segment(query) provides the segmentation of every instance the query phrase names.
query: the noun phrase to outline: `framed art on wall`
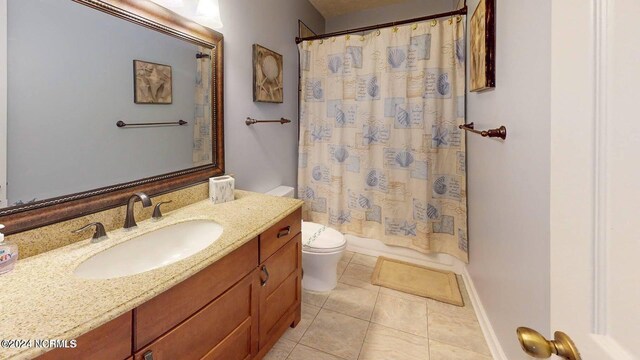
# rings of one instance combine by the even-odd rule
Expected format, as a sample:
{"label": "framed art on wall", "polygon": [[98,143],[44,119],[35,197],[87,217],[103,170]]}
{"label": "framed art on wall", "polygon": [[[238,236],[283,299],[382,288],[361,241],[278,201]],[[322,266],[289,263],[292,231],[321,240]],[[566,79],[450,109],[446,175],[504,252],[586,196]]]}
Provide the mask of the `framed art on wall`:
{"label": "framed art on wall", "polygon": [[480,0],[471,18],[470,25],[470,51],[471,62],[470,69],[470,91],[476,92],[486,90],[495,87],[495,0]]}
{"label": "framed art on wall", "polygon": [[159,64],[138,60],[133,60],[134,72],[134,102],[137,104],[172,104],[172,71],[171,66]]}
{"label": "framed art on wall", "polygon": [[253,101],[258,102],[283,103],[283,77],[282,73],[283,67],[283,56],[258,44],[253,44]]}

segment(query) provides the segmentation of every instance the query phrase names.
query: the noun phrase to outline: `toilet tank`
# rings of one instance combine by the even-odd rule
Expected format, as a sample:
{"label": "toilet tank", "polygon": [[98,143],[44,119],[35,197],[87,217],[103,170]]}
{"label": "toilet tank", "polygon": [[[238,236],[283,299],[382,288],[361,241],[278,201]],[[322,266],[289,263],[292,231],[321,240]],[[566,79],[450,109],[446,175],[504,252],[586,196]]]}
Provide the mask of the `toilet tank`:
{"label": "toilet tank", "polygon": [[293,187],[285,186],[279,186],[267,192],[266,194],[276,196],[293,198],[294,196],[294,189]]}

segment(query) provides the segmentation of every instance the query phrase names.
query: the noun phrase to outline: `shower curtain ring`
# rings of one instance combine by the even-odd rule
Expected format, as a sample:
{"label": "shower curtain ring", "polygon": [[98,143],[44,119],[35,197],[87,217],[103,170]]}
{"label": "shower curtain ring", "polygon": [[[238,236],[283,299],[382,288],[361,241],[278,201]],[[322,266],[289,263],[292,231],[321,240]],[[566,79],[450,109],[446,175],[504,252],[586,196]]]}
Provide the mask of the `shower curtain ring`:
{"label": "shower curtain ring", "polygon": [[437,25],[438,21],[436,20],[432,20],[430,24],[432,26],[430,27],[435,27]]}
{"label": "shower curtain ring", "polygon": [[376,31],[376,36],[379,36],[381,33],[379,29],[377,30]]}
{"label": "shower curtain ring", "polygon": [[418,24],[413,24],[412,26],[412,30],[417,30],[418,26]]}

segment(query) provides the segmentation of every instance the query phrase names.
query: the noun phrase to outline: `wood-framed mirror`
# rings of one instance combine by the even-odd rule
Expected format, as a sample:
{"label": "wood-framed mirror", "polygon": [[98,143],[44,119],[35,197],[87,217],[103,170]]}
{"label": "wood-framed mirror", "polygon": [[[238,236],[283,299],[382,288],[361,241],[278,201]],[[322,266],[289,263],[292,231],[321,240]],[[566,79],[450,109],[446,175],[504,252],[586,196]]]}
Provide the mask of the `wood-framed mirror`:
{"label": "wood-framed mirror", "polygon": [[[88,13],[89,19],[79,20],[91,25],[103,20],[110,23],[97,29],[81,27],[82,23],[65,24],[80,18],[75,14],[62,13],[64,18],[53,16],[54,9],[27,9],[28,1],[8,0],[1,0],[8,6],[7,117],[7,189],[18,188],[33,179],[43,180],[40,185],[31,186],[38,194],[8,196],[10,206],[0,208],[0,223],[5,224],[5,234],[13,234],[123,205],[132,193],[140,191],[153,196],[195,184],[224,173],[223,86],[223,35],[187,19],[148,0],[70,0],[50,2],[36,1],[36,6],[52,6],[55,2],[67,7],[59,10]],[[50,25],[46,33],[34,30],[37,43],[20,43],[23,37],[28,40],[28,30],[15,30],[15,24],[30,27],[19,20],[22,15],[36,24],[50,17],[54,23],[75,26],[74,39],[62,35],[47,40],[48,33],[58,31],[63,25]],[[53,168],[47,172],[30,171],[29,165],[37,170],[47,167],[19,161],[34,153],[54,157],[43,162]],[[119,129],[115,122],[140,123],[175,121],[186,119],[184,126],[137,126]],[[34,96],[37,102],[21,104],[20,96],[25,93],[36,94],[49,86],[45,100]],[[73,99],[49,87],[57,81],[70,89]],[[38,53],[12,58],[14,49],[37,48]],[[135,60],[151,64],[163,64],[164,68],[151,67],[131,71]],[[146,101],[134,101],[139,81],[146,87]],[[118,65],[102,64],[102,58],[117,58],[114,52],[122,53]],[[21,85],[34,83],[19,74],[35,76],[41,85],[34,89]],[[68,50],[46,46],[59,40],[70,45],[73,50]],[[74,86],[81,75],[89,76],[88,85]],[[128,34],[124,28],[146,31],[150,32],[140,36]],[[77,177],[88,181],[78,183],[77,188],[64,191]],[[136,39],[128,53],[120,41]],[[26,144],[33,148],[37,144],[45,147],[36,151],[20,149]],[[185,56],[167,45],[172,42],[185,51]],[[91,93],[92,88],[102,95],[83,98],[82,94]],[[46,115],[46,123],[34,121],[45,117],[33,112],[39,109]],[[114,42],[116,50],[101,48],[107,42]],[[85,150],[96,150],[96,159],[87,156]],[[59,153],[49,150],[58,143],[63,144]],[[167,53],[166,58],[153,52],[163,48]],[[49,129],[42,135],[33,134],[34,129]],[[25,135],[17,136],[22,127],[32,132]],[[60,185],[53,183],[57,178],[66,178]],[[85,44],[86,51],[78,50],[77,44]],[[105,33],[104,43],[95,39]],[[43,80],[41,76],[52,74],[52,78]],[[116,100],[101,94],[115,94]],[[188,59],[183,67],[180,56]],[[84,127],[87,133],[74,133]],[[77,174],[68,169],[83,169]],[[59,103],[71,103],[67,109]],[[168,95],[159,100],[161,91]],[[64,134],[72,134],[76,137],[65,138]],[[56,61],[63,65],[53,69]],[[112,144],[115,148],[110,149],[103,144]],[[77,66],[68,65],[72,61],[77,61]],[[86,64],[90,70],[80,70]],[[84,147],[75,145],[84,141]],[[53,56],[59,53],[67,57]]]}

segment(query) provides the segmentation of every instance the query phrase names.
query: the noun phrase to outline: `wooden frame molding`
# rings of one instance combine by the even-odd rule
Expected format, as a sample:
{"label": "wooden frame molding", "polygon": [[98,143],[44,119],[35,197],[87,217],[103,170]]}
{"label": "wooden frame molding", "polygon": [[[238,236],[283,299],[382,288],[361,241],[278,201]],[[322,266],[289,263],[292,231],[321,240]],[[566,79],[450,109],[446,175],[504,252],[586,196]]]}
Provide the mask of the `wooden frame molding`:
{"label": "wooden frame molding", "polygon": [[5,233],[9,235],[109,209],[123,205],[132,193],[141,191],[150,196],[154,196],[204,181],[213,176],[224,174],[224,123],[223,100],[223,35],[187,19],[148,0],[72,0],[78,3],[162,33],[212,49],[212,132],[212,164],[205,165],[96,189],[48,199],[24,205],[0,209],[0,222],[6,226]]}

